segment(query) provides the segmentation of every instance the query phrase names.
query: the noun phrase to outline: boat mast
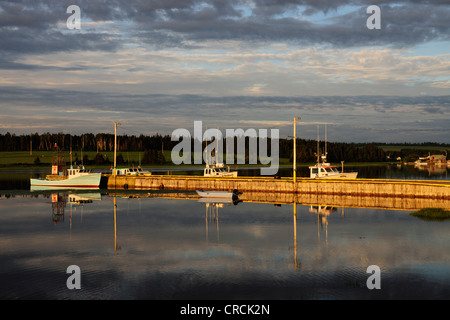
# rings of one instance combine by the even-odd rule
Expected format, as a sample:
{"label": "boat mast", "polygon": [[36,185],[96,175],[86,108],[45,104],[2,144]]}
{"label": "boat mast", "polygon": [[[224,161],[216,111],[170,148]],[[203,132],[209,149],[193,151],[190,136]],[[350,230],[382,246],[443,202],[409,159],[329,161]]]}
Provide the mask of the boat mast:
{"label": "boat mast", "polygon": [[73,169],[72,158],[72,137],[70,134],[70,168]]}
{"label": "boat mast", "polygon": [[319,138],[319,125],[317,125],[317,163],[320,163],[320,153]]}
{"label": "boat mast", "polygon": [[325,149],[324,158],[324,162],[326,161],[327,155],[327,124],[325,124]]}
{"label": "boat mast", "polygon": [[208,145],[208,141],[207,132],[208,130],[206,126],[205,136],[206,138],[205,152],[206,158],[205,160],[207,168],[209,164],[208,148],[207,150]]}
{"label": "boat mast", "polygon": [[220,130],[216,129],[216,148],[215,152],[216,164],[217,165],[219,164],[218,151],[219,145],[218,143],[219,131]]}
{"label": "boat mast", "polygon": [[82,142],[81,155],[81,159],[82,167],[84,166],[83,159],[83,155],[84,141],[84,135],[82,135]]}
{"label": "boat mast", "polygon": [[300,117],[294,117],[293,128],[293,149],[293,172],[294,190],[296,187],[296,180],[297,166],[296,147],[296,122],[297,118],[299,120],[302,118]]}
{"label": "boat mast", "polygon": [[115,122],[114,124],[115,126],[115,134],[114,151],[114,166],[113,175],[116,175],[116,162],[117,146],[117,126],[122,124],[120,123]]}

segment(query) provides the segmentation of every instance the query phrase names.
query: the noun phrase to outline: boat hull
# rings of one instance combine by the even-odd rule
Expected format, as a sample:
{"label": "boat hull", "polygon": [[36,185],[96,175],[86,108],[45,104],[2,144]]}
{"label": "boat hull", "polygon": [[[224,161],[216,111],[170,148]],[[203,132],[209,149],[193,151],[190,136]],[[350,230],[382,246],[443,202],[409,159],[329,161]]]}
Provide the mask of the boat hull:
{"label": "boat hull", "polygon": [[319,177],[314,177],[314,179],[356,179],[358,174],[358,172],[351,172],[347,173],[341,173],[336,175],[332,175]]}
{"label": "boat hull", "polygon": [[197,194],[201,197],[206,198],[225,199],[232,199],[234,194],[231,192],[212,191],[200,191],[196,190]]}
{"label": "boat hull", "polygon": [[100,185],[101,177],[101,173],[92,173],[92,174],[80,176],[68,179],[30,179],[30,186],[32,190],[51,190],[74,189],[98,189]]}

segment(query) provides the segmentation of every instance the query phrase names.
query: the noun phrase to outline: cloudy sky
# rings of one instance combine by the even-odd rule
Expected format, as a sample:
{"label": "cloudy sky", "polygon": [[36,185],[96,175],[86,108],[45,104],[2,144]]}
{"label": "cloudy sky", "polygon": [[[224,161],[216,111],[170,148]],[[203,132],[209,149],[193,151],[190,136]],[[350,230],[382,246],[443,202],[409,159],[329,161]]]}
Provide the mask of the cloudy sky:
{"label": "cloudy sky", "polygon": [[[299,138],[316,138],[318,123],[323,137],[325,123],[330,141],[367,142],[450,142],[450,0],[357,1],[313,0],[115,0],[111,1],[69,0],[38,1],[34,0],[0,0],[0,133],[60,132],[78,134],[88,132],[114,132],[114,122],[121,122],[119,134],[171,134],[176,128],[185,128],[193,132],[193,120],[202,120],[204,127],[221,129],[252,128],[278,128],[282,137],[292,135],[292,120],[295,115],[302,117],[297,130]],[[71,14],[66,12],[69,5],[78,5],[81,11],[81,29],[68,29],[67,21]],[[366,13],[369,5],[378,5],[381,11],[381,29],[369,29],[366,23],[373,13]]]}

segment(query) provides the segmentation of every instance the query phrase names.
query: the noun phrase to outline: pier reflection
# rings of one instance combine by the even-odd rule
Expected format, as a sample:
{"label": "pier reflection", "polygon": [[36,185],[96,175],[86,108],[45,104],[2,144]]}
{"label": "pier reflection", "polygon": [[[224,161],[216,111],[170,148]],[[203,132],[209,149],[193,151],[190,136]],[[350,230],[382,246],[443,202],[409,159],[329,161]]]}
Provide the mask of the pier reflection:
{"label": "pier reflection", "polygon": [[69,221],[72,222],[72,214],[79,207],[81,211],[81,220],[83,215],[84,205],[92,203],[93,201],[97,201],[101,200],[101,194],[98,192],[92,193],[79,193],[73,192],[67,191],[69,192],[57,192],[51,193],[52,207],[52,220],[55,225],[60,222],[64,222],[65,218],[65,210],[68,205],[70,209]]}
{"label": "pier reflection", "polygon": [[[254,203],[266,203],[276,205],[288,205],[297,204],[311,206],[320,206],[325,203],[328,206],[339,208],[345,207],[348,208],[365,208],[394,210],[417,210],[425,208],[450,208],[450,199],[440,199],[413,197],[396,197],[364,196],[332,194],[298,193],[299,194],[275,192],[244,192],[234,204],[241,202]],[[107,194],[112,196],[115,195],[122,198],[158,198],[188,200],[199,200],[200,197],[194,192],[188,191],[166,190],[162,192],[153,190],[132,191],[128,192],[115,190],[117,191],[108,191]]]}
{"label": "pier reflection", "polygon": [[[235,203],[234,206],[240,202],[250,203],[272,204],[276,206],[289,205],[293,205],[293,231],[294,243],[293,264],[295,269],[301,269],[298,240],[299,242],[299,226],[297,223],[297,205],[309,206],[309,212],[313,213],[317,215],[317,236],[320,245],[321,233],[325,233],[325,244],[328,245],[328,221],[330,216],[341,208],[341,214],[344,218],[344,208],[366,208],[386,210],[417,210],[423,208],[446,208],[450,207],[450,201],[445,199],[406,198],[373,197],[361,196],[329,195],[305,194],[275,193],[245,192],[239,197],[239,202]],[[193,200],[205,204],[205,232],[206,242],[208,243],[211,231],[211,227],[215,228],[217,243],[220,239],[219,218],[219,210],[225,207],[234,204],[231,200],[220,202],[203,199],[193,192],[183,192],[172,190],[166,190],[162,191],[148,191],[121,193],[117,191],[111,194],[125,198],[154,198],[188,200]]]}

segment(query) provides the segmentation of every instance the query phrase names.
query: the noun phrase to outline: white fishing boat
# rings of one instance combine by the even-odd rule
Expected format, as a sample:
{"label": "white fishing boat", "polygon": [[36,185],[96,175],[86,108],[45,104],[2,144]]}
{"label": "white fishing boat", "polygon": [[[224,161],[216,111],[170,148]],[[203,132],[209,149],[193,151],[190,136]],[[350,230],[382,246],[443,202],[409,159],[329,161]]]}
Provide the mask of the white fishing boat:
{"label": "white fishing boat", "polygon": [[117,168],[116,170],[116,174],[118,175],[122,175],[141,176],[148,176],[152,175],[152,173],[139,167],[137,168]]}
{"label": "white fishing boat", "polygon": [[60,174],[47,175],[46,178],[30,178],[30,185],[32,190],[44,190],[70,189],[98,189],[100,184],[101,178],[101,173],[94,173],[90,170],[85,169],[84,167],[73,169],[68,169]]}
{"label": "white fishing boat", "polygon": [[30,178],[30,184],[31,190],[49,190],[72,189],[98,189],[101,181],[101,173],[93,173],[92,170],[84,169],[86,168],[82,165],[75,168],[65,169],[65,161],[63,155],[58,148],[52,162],[52,174],[46,176],[46,178]]}
{"label": "white fishing boat", "polygon": [[426,157],[419,157],[419,159],[414,162],[414,165],[417,167],[424,166],[428,166],[429,164],[429,158],[428,156]]}
{"label": "white fishing boat", "polygon": [[330,165],[330,163],[322,162],[324,163],[318,163],[314,166],[309,166],[310,172],[310,178],[319,178],[340,179],[356,179],[358,174],[358,172],[339,172],[338,168],[339,167]]}
{"label": "white fishing boat", "polygon": [[219,162],[218,151],[219,148],[218,143],[215,150],[215,159],[213,163],[209,164],[212,160],[207,152],[206,148],[205,147],[206,161],[206,166],[204,170],[204,176],[207,177],[237,177],[238,175],[238,171],[231,171],[229,166],[227,171],[224,164]]}
{"label": "white fishing boat", "polygon": [[[319,136],[317,142],[317,164],[309,167],[310,171],[310,178],[335,179],[356,179],[359,172],[344,172],[342,167],[342,171],[340,173],[337,166],[333,166],[329,163],[327,163],[326,138],[325,139],[325,153],[321,155],[322,162],[320,162],[319,155],[320,151],[319,150]],[[326,137],[326,131],[325,132]]]}
{"label": "white fishing boat", "polygon": [[211,164],[213,165],[206,164],[206,166],[204,170],[204,176],[207,177],[237,177],[238,173],[237,171],[230,171],[230,169],[226,170],[223,163],[219,163],[221,164]]}

